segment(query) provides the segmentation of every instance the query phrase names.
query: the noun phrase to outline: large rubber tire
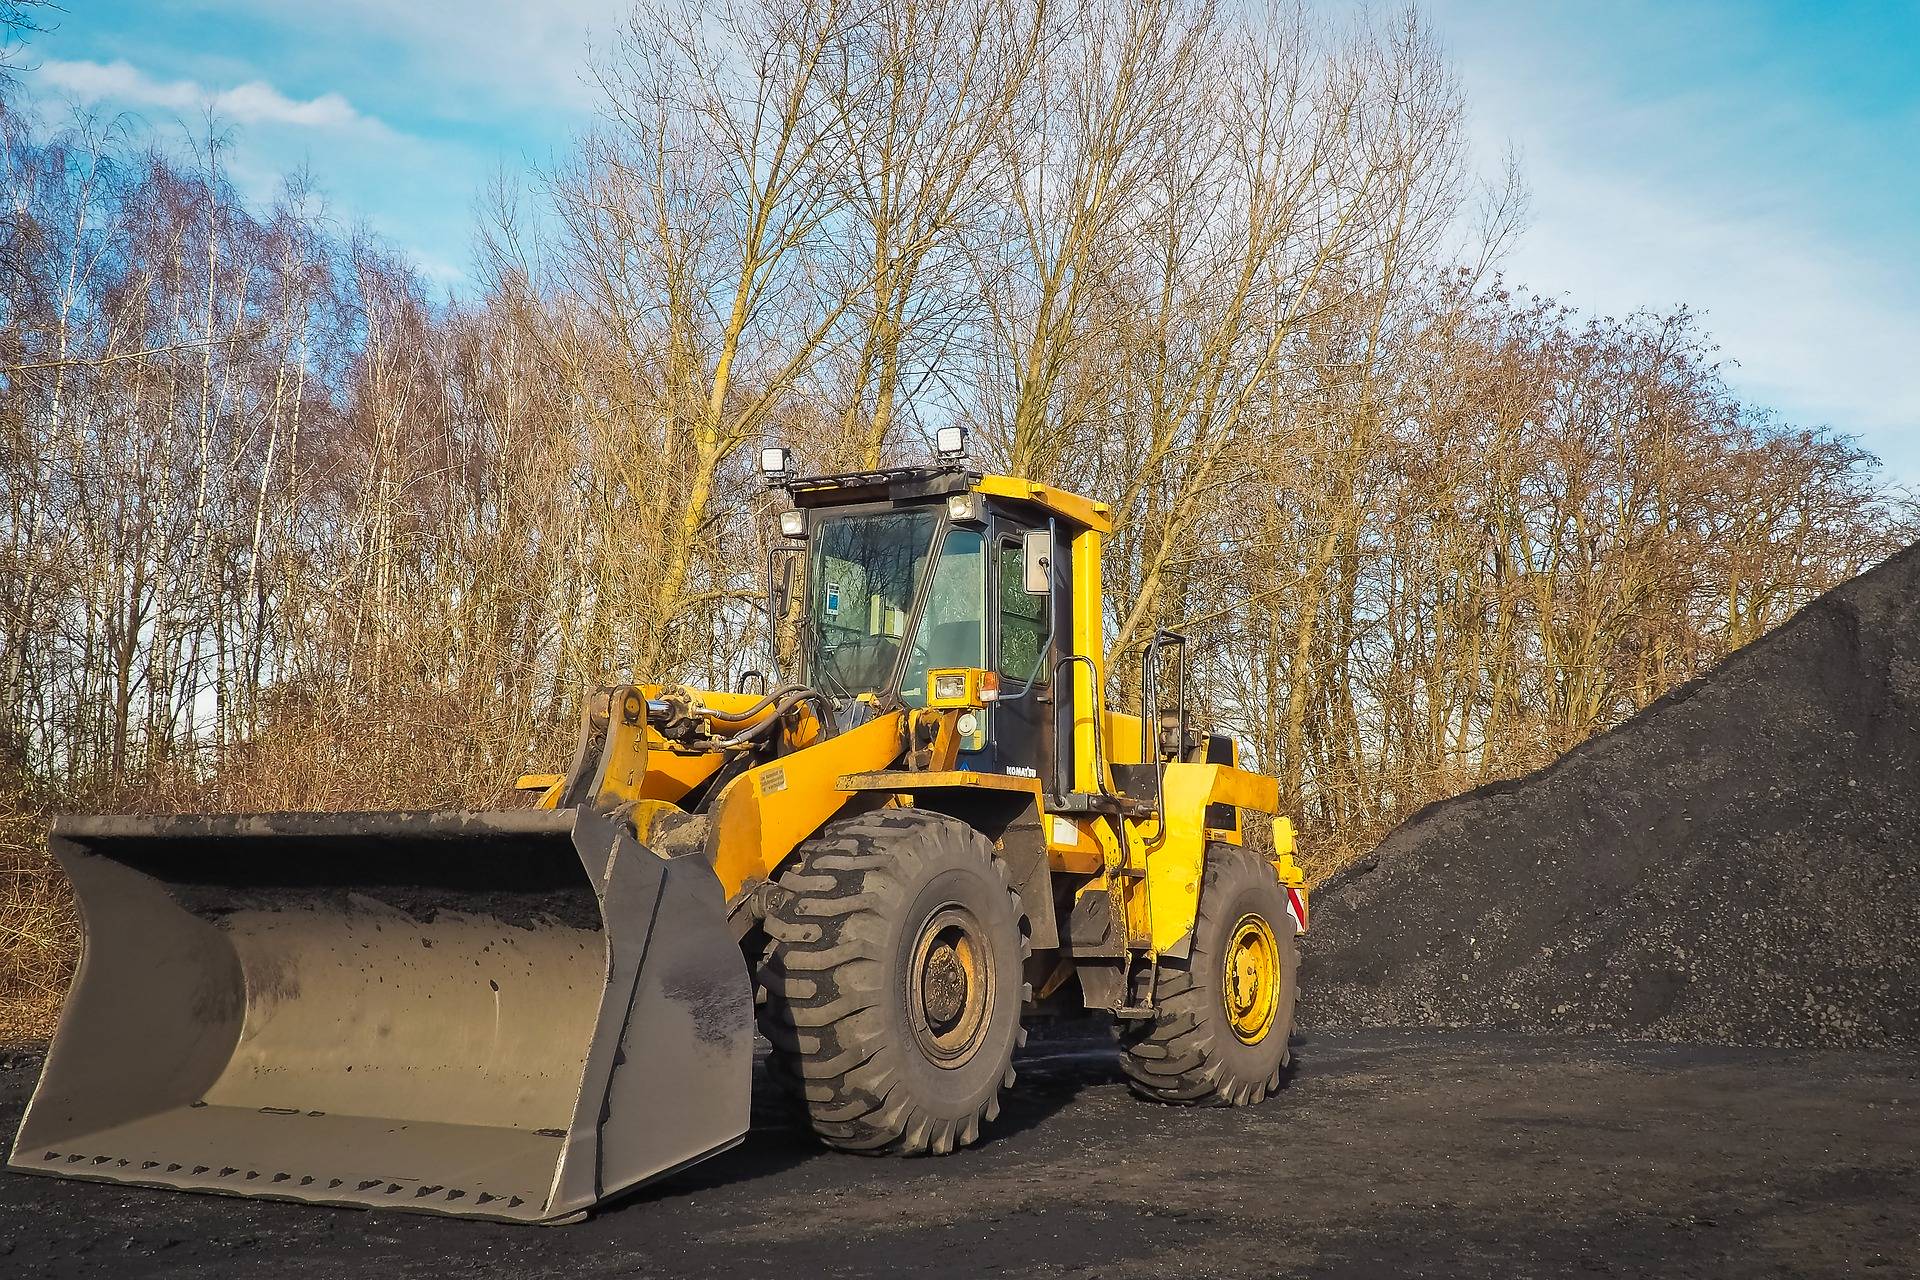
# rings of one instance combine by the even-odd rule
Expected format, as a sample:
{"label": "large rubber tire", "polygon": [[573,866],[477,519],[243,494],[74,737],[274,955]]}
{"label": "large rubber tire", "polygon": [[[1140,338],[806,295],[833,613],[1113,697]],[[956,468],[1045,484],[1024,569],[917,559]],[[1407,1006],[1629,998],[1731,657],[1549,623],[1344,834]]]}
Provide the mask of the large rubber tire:
{"label": "large rubber tire", "polygon": [[772,1074],[795,1097],[813,1132],[833,1148],[872,1154],[945,1154],[977,1140],[982,1124],[997,1117],[999,1089],[1013,1083],[1012,1054],[1021,1039],[1020,1008],[1031,995],[1021,976],[1027,948],[1018,899],[990,842],[962,821],[924,811],[893,807],[837,820],[801,847],[769,896],[759,1024],[773,1047]]}
{"label": "large rubber tire", "polygon": [[[1123,1068],[1135,1092],[1152,1100],[1189,1105],[1237,1106],[1258,1103],[1277,1089],[1286,1063],[1297,992],[1298,953],[1295,923],[1284,891],[1267,860],[1235,846],[1208,845],[1192,945],[1186,962],[1162,959],[1155,986],[1153,1017],[1119,1023]],[[1244,981],[1230,989],[1226,969],[1239,950],[1237,943],[1247,943],[1247,973],[1262,968],[1268,943],[1272,943],[1271,995]],[[1236,1023],[1234,1001],[1241,1000]]]}

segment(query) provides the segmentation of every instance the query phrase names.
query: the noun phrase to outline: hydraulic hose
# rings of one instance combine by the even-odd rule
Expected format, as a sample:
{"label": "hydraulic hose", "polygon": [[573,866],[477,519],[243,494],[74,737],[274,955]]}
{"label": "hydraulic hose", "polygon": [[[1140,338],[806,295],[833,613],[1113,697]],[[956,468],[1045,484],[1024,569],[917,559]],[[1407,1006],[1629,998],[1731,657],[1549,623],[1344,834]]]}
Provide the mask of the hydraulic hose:
{"label": "hydraulic hose", "polygon": [[806,691],[806,686],[794,684],[785,684],[769,692],[759,701],[738,712],[722,712],[702,706],[696,708],[697,713],[717,723],[730,725],[739,724],[753,718],[783,697],[798,691]]}

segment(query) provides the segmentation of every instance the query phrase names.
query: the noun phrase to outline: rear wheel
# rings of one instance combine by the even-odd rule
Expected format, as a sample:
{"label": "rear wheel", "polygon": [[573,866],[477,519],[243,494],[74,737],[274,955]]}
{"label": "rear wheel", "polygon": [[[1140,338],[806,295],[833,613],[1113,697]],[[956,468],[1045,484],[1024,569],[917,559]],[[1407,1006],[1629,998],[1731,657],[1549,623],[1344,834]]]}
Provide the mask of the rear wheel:
{"label": "rear wheel", "polygon": [[1209,845],[1192,944],[1187,961],[1161,960],[1154,995],[1155,1014],[1149,1019],[1121,1024],[1122,1065],[1136,1093],[1158,1101],[1202,1105],[1250,1105],[1276,1091],[1287,1058],[1297,987],[1296,927],[1283,889],[1266,859],[1234,846]]}
{"label": "rear wheel", "polygon": [[1029,994],[1022,980],[1024,941],[1019,904],[989,841],[956,818],[897,807],[837,820],[800,847],[790,868],[779,876],[764,925],[768,941],[761,968],[761,1029],[773,1045],[773,1073],[798,1100],[812,1130],[832,1147],[877,1154],[945,1153],[976,1141],[982,1123],[997,1117],[999,1089],[1013,1082],[1012,1054],[1020,1038],[1020,1008]]}

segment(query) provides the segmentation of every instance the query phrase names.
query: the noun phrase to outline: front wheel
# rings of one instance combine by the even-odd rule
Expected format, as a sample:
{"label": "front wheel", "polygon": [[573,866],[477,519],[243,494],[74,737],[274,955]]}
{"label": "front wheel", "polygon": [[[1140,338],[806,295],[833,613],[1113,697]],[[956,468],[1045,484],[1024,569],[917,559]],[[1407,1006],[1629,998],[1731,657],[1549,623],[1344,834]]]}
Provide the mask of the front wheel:
{"label": "front wheel", "polygon": [[811,1128],[828,1146],[875,1154],[946,1153],[977,1140],[982,1123],[997,1117],[999,1090],[1013,1081],[1012,1055],[1021,1035],[1024,942],[1018,899],[990,842],[962,821],[922,810],[889,808],[838,820],[801,846],[771,898],[764,926],[769,940],[761,968],[761,1028],[773,1046],[772,1072],[801,1103]]}
{"label": "front wheel", "polygon": [[1256,1104],[1278,1088],[1287,1059],[1297,988],[1296,926],[1285,893],[1268,861],[1244,849],[1215,843],[1208,846],[1192,944],[1186,962],[1162,959],[1155,988],[1153,1017],[1121,1024],[1122,1064],[1134,1091],[1148,1098],[1169,1103],[1234,1106]]}

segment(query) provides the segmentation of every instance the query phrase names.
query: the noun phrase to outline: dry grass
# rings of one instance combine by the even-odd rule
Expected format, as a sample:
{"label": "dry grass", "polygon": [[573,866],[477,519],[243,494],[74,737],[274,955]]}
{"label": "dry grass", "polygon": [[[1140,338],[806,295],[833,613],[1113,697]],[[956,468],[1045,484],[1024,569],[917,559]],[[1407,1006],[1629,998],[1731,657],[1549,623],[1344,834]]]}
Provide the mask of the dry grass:
{"label": "dry grass", "polygon": [[18,791],[0,789],[0,1041],[45,1038],[51,1034],[78,951],[78,922],[68,884],[47,851],[45,815]]}

